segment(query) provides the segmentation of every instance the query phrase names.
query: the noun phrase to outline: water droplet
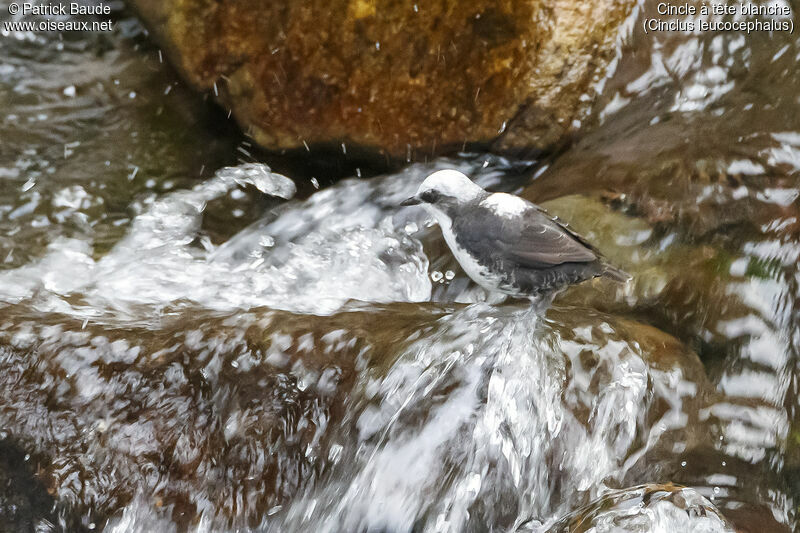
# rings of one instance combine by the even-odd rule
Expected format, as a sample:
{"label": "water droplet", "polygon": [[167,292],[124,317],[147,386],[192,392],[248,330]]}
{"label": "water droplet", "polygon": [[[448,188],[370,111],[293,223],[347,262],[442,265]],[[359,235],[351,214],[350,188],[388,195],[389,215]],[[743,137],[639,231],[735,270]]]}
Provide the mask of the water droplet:
{"label": "water droplet", "polygon": [[446,280],[450,281],[450,280],[454,279],[455,275],[455,273],[451,270],[449,270],[445,272],[445,276]]}
{"label": "water droplet", "polygon": [[136,97],[137,96],[135,91],[130,91],[128,95],[130,99],[135,99]]}
{"label": "water droplet", "polygon": [[443,275],[442,272],[438,271],[433,271],[431,274],[431,279],[435,282],[439,282],[443,279]]}
{"label": "water droplet", "polygon": [[62,93],[66,96],[71,97],[75,97],[76,93],[76,89],[74,85],[70,85],[63,89]]}

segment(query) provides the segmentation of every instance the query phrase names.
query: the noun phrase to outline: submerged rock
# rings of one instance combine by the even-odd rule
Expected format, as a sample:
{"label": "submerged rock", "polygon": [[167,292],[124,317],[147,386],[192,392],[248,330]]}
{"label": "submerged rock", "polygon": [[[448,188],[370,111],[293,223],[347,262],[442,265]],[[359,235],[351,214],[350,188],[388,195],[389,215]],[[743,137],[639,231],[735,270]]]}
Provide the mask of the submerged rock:
{"label": "submerged rock", "polygon": [[212,92],[258,142],[270,149],[299,148],[306,144],[345,142],[375,148],[397,157],[426,157],[443,149],[461,148],[464,144],[496,142],[498,149],[510,150],[548,147],[578,126],[588,108],[594,84],[606,76],[620,28],[636,3],[629,0],[604,0],[600,2],[546,2],[537,0],[395,3],[372,0],[228,2],[135,0],[131,1],[188,80],[198,89]]}
{"label": "submerged rock", "polygon": [[16,322],[0,321],[0,384],[7,392],[0,419],[9,439],[28,453],[39,477],[63,511],[80,516],[84,524],[104,524],[108,531],[195,530],[203,523],[217,529],[262,526],[281,531],[336,530],[360,531],[380,527],[402,532],[415,522],[424,530],[435,530],[436,519],[447,520],[447,531],[462,531],[481,523],[507,527],[528,516],[559,516],[595,497],[600,486],[636,476],[637,463],[661,459],[675,448],[690,449],[706,440],[698,419],[710,387],[698,359],[675,340],[649,327],[582,309],[556,309],[544,319],[521,307],[494,308],[483,304],[447,309],[432,305],[394,304],[379,309],[346,311],[323,317],[264,310],[232,314],[166,318],[161,330],[66,321],[57,314],[24,321],[25,307],[9,309]]}
{"label": "submerged rock", "polygon": [[4,321],[0,330],[0,381],[7,393],[0,414],[0,425],[9,441],[29,453],[32,467],[62,511],[81,516],[83,524],[102,523],[110,516],[112,527],[133,520],[124,511],[132,504],[161,523],[158,527],[123,528],[118,531],[172,530],[175,524],[185,527],[204,517],[221,527],[258,523],[318,476],[339,445],[328,436],[344,415],[343,404],[353,386],[357,365],[363,364],[363,355],[378,361],[416,329],[418,317],[414,305],[394,310],[392,328],[377,328],[375,320],[386,319],[381,313],[344,313],[325,320],[278,312],[245,313],[238,316],[182,318],[159,331],[128,327],[65,325],[55,315],[13,325]]}

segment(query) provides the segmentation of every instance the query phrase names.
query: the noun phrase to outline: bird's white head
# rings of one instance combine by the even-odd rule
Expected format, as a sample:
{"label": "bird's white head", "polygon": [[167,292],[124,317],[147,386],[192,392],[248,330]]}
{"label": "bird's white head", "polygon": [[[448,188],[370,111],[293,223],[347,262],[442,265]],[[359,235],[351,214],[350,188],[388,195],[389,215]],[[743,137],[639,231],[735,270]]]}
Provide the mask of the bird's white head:
{"label": "bird's white head", "polygon": [[401,205],[411,205],[424,204],[434,208],[450,204],[461,204],[475,200],[486,194],[484,190],[459,171],[448,169],[438,171],[429,175],[419,187],[415,196],[408,199]]}

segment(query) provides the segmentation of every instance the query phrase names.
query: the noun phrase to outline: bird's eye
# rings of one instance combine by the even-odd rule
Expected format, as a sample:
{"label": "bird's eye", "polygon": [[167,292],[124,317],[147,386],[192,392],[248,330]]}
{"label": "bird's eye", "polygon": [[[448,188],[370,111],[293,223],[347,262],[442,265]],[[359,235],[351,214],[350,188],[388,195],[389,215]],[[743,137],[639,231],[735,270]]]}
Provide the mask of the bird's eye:
{"label": "bird's eye", "polygon": [[440,199],[441,195],[440,193],[434,190],[427,190],[420,195],[420,199],[424,202],[432,204],[436,203]]}

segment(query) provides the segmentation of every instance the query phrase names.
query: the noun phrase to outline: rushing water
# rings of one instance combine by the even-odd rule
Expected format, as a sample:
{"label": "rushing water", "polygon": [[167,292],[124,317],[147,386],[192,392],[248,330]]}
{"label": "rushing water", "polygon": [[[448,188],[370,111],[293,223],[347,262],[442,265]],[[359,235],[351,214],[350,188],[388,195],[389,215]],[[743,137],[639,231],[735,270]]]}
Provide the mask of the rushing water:
{"label": "rushing water", "polygon": [[[462,154],[362,178],[325,152],[265,157],[275,173],[212,107],[183,87],[131,17],[118,6],[113,34],[1,34],[0,39],[0,519],[0,531],[521,531],[792,531],[798,528],[800,441],[797,394],[800,306],[800,42],[794,34],[645,34],[640,24],[656,7],[642,2],[620,36],[618,58],[597,91],[595,107],[573,145],[543,161],[511,161],[494,156]],[[561,216],[635,277],[627,287],[599,280],[568,290],[546,311],[487,295],[465,277],[425,212],[398,206],[431,170],[459,168],[490,189],[520,192]]]}

